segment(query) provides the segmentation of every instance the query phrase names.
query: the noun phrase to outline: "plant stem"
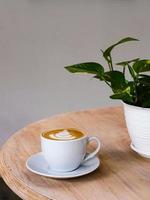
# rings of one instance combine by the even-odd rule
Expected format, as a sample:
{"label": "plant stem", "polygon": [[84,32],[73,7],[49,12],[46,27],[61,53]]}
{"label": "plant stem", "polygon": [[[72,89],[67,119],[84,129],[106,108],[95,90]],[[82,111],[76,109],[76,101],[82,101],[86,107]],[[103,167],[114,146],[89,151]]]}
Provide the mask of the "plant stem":
{"label": "plant stem", "polygon": [[134,79],[134,83],[135,91],[135,105],[137,103],[138,97],[137,91],[138,77],[138,73],[137,75]]}
{"label": "plant stem", "polygon": [[110,65],[112,72],[113,70],[113,66],[112,59],[111,55],[109,56],[110,60]]}
{"label": "plant stem", "polygon": [[111,88],[111,85],[105,80],[104,80],[107,85]]}
{"label": "plant stem", "polygon": [[112,61],[110,57],[106,59],[106,60],[108,64],[108,68],[109,66],[110,71],[113,71]]}
{"label": "plant stem", "polygon": [[136,105],[138,98],[137,90],[138,78],[138,74],[135,75],[134,71],[132,71],[132,69],[130,65],[128,63],[128,68],[131,76],[133,79],[134,88],[135,96],[135,105]]}
{"label": "plant stem", "polygon": [[111,72],[112,70],[112,68],[109,61],[108,60],[108,65]]}
{"label": "plant stem", "polygon": [[123,67],[123,73],[125,77],[125,64]]}

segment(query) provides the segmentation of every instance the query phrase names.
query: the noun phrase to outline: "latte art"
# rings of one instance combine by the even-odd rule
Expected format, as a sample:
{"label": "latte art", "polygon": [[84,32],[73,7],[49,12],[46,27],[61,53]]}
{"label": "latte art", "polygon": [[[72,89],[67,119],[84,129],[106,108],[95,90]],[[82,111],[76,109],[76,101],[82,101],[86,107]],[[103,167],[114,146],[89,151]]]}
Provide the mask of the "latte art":
{"label": "latte art", "polygon": [[57,140],[66,140],[75,139],[76,137],[70,134],[71,133],[66,130],[64,130],[64,131],[52,134],[48,135],[50,136],[50,138]]}
{"label": "latte art", "polygon": [[84,136],[85,135],[81,132],[75,129],[61,129],[59,130],[55,130],[43,133],[42,135],[46,138],[48,139],[55,140],[64,141],[77,139]]}

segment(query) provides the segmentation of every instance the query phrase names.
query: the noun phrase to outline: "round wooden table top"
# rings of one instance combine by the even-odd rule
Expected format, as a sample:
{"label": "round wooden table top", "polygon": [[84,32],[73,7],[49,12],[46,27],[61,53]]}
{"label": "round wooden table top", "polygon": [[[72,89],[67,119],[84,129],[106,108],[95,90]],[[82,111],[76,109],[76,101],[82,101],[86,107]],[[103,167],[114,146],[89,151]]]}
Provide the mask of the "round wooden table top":
{"label": "round wooden table top", "polygon": [[[33,123],[15,133],[6,143],[2,148],[0,155],[0,174],[10,188],[23,199],[30,200],[100,200],[98,199],[107,200],[150,200],[150,161],[141,157],[132,151],[129,146],[130,142],[125,124],[123,113],[123,109],[120,107],[110,107],[108,108],[103,108],[64,114],[59,115]],[[96,135],[101,141],[102,145],[100,153],[98,155],[101,161],[100,167],[94,172],[83,177],[63,180],[54,179],[40,176],[28,171],[25,165],[27,158],[33,154],[40,151],[40,138],[39,136],[41,132],[51,129],[63,128],[71,127],[81,129],[89,135]],[[94,149],[94,144],[90,146]]]}

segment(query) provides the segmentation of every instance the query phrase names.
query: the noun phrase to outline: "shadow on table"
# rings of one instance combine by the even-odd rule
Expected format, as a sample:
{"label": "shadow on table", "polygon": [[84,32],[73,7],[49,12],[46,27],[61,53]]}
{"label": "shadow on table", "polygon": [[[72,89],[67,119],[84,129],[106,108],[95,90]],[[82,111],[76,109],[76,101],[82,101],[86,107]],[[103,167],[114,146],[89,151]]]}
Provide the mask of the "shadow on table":
{"label": "shadow on table", "polygon": [[21,198],[20,198],[10,190],[10,189],[5,183],[1,177],[0,180],[0,200],[21,200]]}

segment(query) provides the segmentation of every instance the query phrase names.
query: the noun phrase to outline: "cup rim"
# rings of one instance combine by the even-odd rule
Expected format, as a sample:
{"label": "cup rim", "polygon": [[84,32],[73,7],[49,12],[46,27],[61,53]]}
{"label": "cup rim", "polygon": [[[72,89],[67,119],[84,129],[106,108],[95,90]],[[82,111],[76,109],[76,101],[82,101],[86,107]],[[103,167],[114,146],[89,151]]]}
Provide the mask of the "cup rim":
{"label": "cup rim", "polygon": [[[48,130],[41,133],[40,135],[41,139],[43,139],[47,141],[56,142],[60,142],[58,143],[62,142],[64,143],[67,142],[73,142],[84,139],[88,137],[89,136],[85,134],[85,132],[79,129],[75,128],[65,128],[67,129],[63,128],[58,128],[60,129],[52,129],[48,131]],[[77,139],[63,140],[55,140],[49,139],[44,137],[43,134],[50,131],[59,130],[64,130],[62,129],[67,130],[65,129],[70,130],[76,130],[82,133],[83,133],[83,137],[77,138]]]}

